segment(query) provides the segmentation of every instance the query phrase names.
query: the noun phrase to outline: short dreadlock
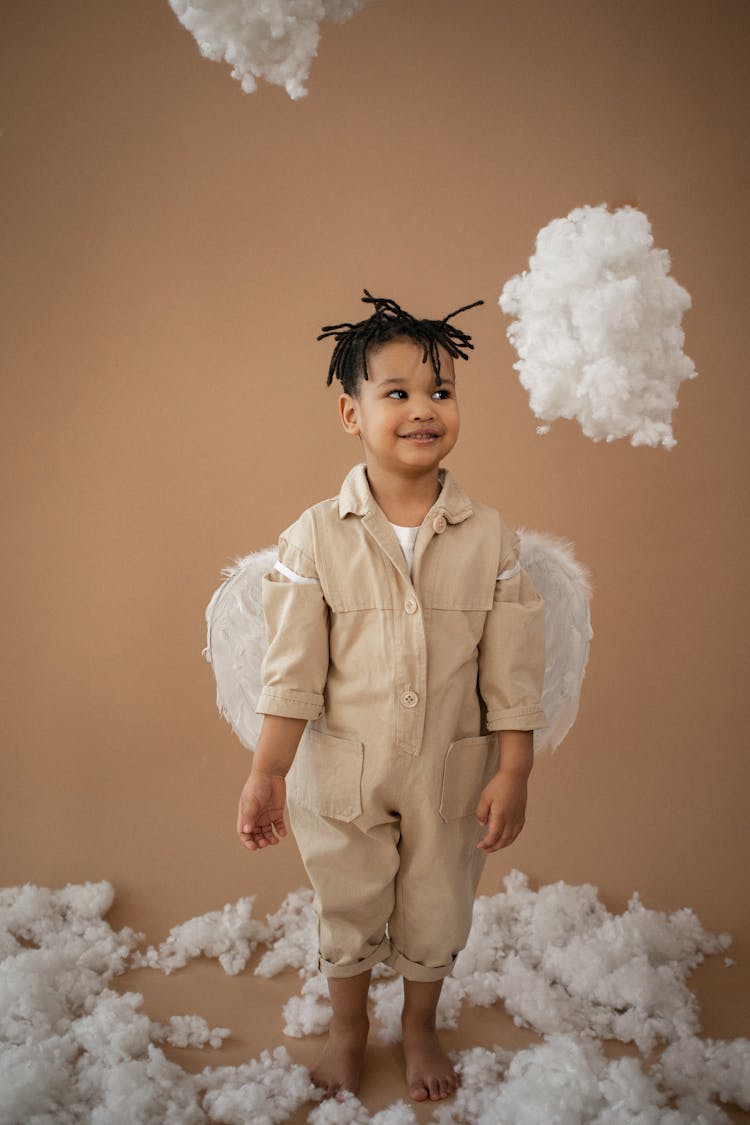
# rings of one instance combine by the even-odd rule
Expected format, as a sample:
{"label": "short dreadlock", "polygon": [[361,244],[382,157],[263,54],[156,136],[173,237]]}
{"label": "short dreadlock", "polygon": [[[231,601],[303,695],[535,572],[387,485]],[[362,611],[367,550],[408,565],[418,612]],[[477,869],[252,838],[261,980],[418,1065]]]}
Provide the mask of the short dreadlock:
{"label": "short dreadlock", "polygon": [[367,349],[398,337],[409,337],[423,347],[423,364],[430,356],[438,386],[441,382],[438,346],[442,346],[452,357],[469,358],[461,348],[473,349],[470,336],[448,322],[453,316],[485,302],[478,300],[446,315],[442,320],[418,319],[405,311],[391,298],[375,298],[365,288],[363,302],[374,306],[374,311],[369,318],[359,322],[325,326],[318,340],[334,335],[336,342],[330,363],[326,385],[330,385],[335,375],[339,379],[345,392],[357,396],[360,378],[368,379]]}

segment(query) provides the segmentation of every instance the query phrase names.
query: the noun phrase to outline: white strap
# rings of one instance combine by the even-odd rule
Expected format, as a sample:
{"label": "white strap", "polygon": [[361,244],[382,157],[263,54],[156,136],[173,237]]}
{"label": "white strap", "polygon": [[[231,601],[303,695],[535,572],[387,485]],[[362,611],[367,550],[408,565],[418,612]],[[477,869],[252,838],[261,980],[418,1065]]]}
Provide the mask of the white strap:
{"label": "white strap", "polygon": [[274,568],[291,580],[298,583],[307,584],[319,584],[319,579],[304,577],[297,574],[277,560],[274,565]]}
{"label": "white strap", "polygon": [[521,569],[520,560],[513,567],[498,574],[496,581],[500,580],[509,579],[515,576]]}

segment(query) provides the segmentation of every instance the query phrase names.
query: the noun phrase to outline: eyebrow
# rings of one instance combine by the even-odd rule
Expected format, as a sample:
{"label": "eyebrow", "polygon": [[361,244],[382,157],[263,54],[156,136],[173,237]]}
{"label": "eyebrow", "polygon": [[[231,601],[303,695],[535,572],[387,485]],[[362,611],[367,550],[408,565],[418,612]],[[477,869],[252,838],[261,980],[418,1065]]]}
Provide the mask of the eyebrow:
{"label": "eyebrow", "polygon": [[[390,377],[381,381],[381,382],[376,385],[380,387],[393,384],[402,384],[407,381],[405,378]],[[441,385],[445,383],[455,386],[455,380],[450,378],[446,378],[441,375]]]}

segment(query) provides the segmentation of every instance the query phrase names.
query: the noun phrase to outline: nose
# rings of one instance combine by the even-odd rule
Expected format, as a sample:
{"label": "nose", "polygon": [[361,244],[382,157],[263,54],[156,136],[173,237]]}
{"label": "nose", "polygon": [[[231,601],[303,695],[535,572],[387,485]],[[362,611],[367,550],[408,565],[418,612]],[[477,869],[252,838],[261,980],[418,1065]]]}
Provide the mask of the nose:
{"label": "nose", "polygon": [[411,397],[410,408],[411,417],[415,420],[421,420],[434,417],[434,400],[432,400],[431,395],[419,394],[414,393]]}

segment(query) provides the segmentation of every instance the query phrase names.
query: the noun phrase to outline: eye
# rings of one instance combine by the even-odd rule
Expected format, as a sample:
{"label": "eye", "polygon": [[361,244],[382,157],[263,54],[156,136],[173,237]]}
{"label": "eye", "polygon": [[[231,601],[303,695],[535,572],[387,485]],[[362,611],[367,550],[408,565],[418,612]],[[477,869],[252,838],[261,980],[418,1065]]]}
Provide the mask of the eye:
{"label": "eye", "polygon": [[406,395],[405,391],[401,389],[395,389],[387,393],[387,397],[391,397],[393,395]]}
{"label": "eye", "polygon": [[452,397],[449,389],[441,387],[436,390],[433,394],[441,394],[448,398]]}

